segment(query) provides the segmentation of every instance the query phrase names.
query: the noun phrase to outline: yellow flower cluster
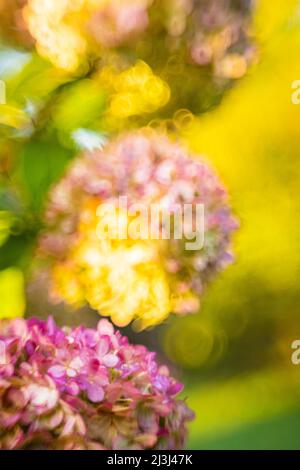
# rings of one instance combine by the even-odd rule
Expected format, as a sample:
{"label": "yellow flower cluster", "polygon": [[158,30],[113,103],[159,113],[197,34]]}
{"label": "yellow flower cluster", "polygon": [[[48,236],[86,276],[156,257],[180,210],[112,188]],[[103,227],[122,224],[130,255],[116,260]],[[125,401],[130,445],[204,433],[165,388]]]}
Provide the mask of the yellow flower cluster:
{"label": "yellow flower cluster", "polygon": [[139,60],[135,65],[119,73],[113,67],[107,66],[103,68],[99,75],[100,83],[108,89],[112,96],[108,112],[113,118],[127,118],[131,116],[140,115],[153,112],[167,104],[170,98],[170,89],[167,83],[153,73],[151,68],[143,61]]}
{"label": "yellow flower cluster", "polygon": [[[159,258],[158,241],[148,240],[133,240],[129,238],[125,240],[107,238],[104,233],[99,233],[99,217],[97,217],[97,208],[99,200],[89,199],[80,213],[77,241],[72,247],[65,262],[56,264],[52,267],[52,276],[55,289],[54,295],[65,299],[68,303],[79,306],[88,302],[90,306],[105,316],[111,316],[113,323],[119,327],[127,326],[134,319],[136,329],[143,329],[162,322],[169,314],[172,309],[168,277]],[[118,213],[118,221],[128,226],[129,222],[127,214]],[[112,229],[113,220],[101,220],[101,226],[109,225]]]}
{"label": "yellow flower cluster", "polygon": [[115,47],[127,41],[131,36],[147,27],[148,23],[147,7],[151,4],[151,0],[102,0],[28,0],[28,4],[24,10],[24,16],[30,32],[36,42],[36,46],[39,54],[47,58],[56,66],[70,72],[74,72],[88,60],[90,54],[97,51],[97,56],[101,55],[102,48]]}
{"label": "yellow flower cluster", "polygon": [[27,24],[30,32],[36,41],[36,46],[39,54],[49,59],[55,66],[69,71],[73,71],[77,69],[80,63],[81,59],[86,53],[87,45],[83,29],[85,23],[88,17],[88,12],[95,2],[91,0],[30,0],[24,12]]}

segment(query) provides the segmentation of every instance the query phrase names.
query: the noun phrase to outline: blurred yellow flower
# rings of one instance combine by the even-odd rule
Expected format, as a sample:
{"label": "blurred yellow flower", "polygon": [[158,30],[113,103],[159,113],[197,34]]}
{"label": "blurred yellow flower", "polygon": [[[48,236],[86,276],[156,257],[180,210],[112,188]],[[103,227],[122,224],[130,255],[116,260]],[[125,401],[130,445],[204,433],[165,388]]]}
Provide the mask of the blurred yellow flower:
{"label": "blurred yellow flower", "polygon": [[102,48],[113,47],[120,45],[136,33],[143,31],[148,26],[148,16],[147,9],[152,0],[104,0],[51,0],[28,0],[28,4],[24,11],[24,15],[30,32],[36,41],[36,46],[39,54],[47,58],[56,66],[70,72],[75,72],[88,58],[96,49],[98,56]]}
{"label": "blurred yellow flower", "polygon": [[0,293],[1,303],[0,318],[10,318],[23,316],[25,311],[25,305],[24,282],[22,271],[16,268],[12,267],[7,269],[0,272]]}
{"label": "blurred yellow flower", "polygon": [[167,104],[170,98],[170,89],[167,83],[153,73],[151,68],[143,61],[139,60],[135,65],[119,73],[113,67],[107,66],[103,68],[99,75],[99,81],[112,95],[108,112],[113,118],[127,118],[131,116],[144,114],[153,112]]}
{"label": "blurred yellow flower", "polygon": [[86,13],[89,6],[89,0],[70,1],[66,0],[60,1],[55,0],[50,2],[46,0],[30,0],[25,10],[25,16],[28,26],[30,32],[35,39],[38,52],[43,56],[46,57],[58,67],[70,71],[76,70],[80,64],[80,60],[86,52],[87,44],[83,34],[83,26],[87,18]]}
{"label": "blurred yellow flower", "polygon": [[[169,286],[167,276],[162,265],[158,262],[157,241],[149,240],[116,240],[100,237],[97,228],[99,220],[96,216],[96,207],[97,201],[90,200],[82,211],[78,231],[77,241],[74,245],[66,262],[54,265],[52,273],[55,287],[55,293],[70,303],[79,305],[84,304],[86,299],[93,309],[100,311],[103,316],[111,316],[113,323],[120,327],[125,326],[135,319],[135,328],[143,328],[151,326],[164,320],[171,311]],[[119,221],[123,215],[119,214]],[[125,220],[127,226],[129,221]]]}

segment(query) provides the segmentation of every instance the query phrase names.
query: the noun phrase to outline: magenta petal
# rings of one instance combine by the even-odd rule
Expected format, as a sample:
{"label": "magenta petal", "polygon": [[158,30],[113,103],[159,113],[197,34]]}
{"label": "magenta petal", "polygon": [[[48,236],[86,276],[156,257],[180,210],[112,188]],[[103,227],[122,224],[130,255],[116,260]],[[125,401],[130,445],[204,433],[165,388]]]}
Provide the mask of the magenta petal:
{"label": "magenta petal", "polygon": [[95,331],[91,329],[87,329],[85,332],[85,336],[86,344],[87,346],[93,348],[97,343],[98,336],[96,331]]}
{"label": "magenta petal", "polygon": [[119,361],[117,356],[113,354],[108,354],[103,357],[102,358],[102,363],[107,367],[112,368],[116,366],[118,362]]}
{"label": "magenta petal", "polygon": [[109,349],[109,340],[106,338],[101,338],[97,346],[97,354],[101,357],[105,356],[108,353]]}
{"label": "magenta petal", "polygon": [[114,329],[112,325],[108,320],[104,319],[103,319],[99,321],[97,328],[99,334],[102,335],[112,336],[114,332]]}
{"label": "magenta petal", "polygon": [[56,329],[56,325],[54,320],[52,316],[49,316],[49,317],[46,324],[47,325],[48,333],[49,335],[53,335],[55,333]]}
{"label": "magenta petal", "polygon": [[179,393],[183,390],[184,387],[183,384],[176,382],[170,386],[168,391],[170,395],[175,395]]}
{"label": "magenta petal", "polygon": [[28,340],[25,345],[25,348],[26,352],[29,356],[33,354],[35,352],[36,348],[36,344],[32,340]]}
{"label": "magenta petal", "polygon": [[94,403],[97,403],[102,401],[104,397],[104,391],[102,387],[96,384],[89,384],[87,388],[87,395],[90,401]]}
{"label": "magenta petal", "polygon": [[64,366],[56,365],[51,367],[48,370],[48,374],[52,376],[50,377],[56,378],[60,378],[64,376],[65,374],[65,368]]}
{"label": "magenta petal", "polygon": [[89,367],[92,372],[97,372],[99,368],[100,364],[100,361],[98,359],[94,358],[90,361],[89,366]]}
{"label": "magenta petal", "polygon": [[76,382],[71,382],[66,385],[66,392],[70,394],[71,395],[75,396],[79,394],[80,390],[80,389]]}
{"label": "magenta petal", "polygon": [[0,366],[8,364],[7,363],[7,358],[6,345],[4,341],[0,340]]}

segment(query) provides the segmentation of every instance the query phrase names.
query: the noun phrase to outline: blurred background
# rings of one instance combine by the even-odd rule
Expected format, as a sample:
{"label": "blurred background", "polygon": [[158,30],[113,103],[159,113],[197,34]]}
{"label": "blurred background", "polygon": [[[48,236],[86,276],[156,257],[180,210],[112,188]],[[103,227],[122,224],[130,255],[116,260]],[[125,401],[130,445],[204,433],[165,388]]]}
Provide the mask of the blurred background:
{"label": "blurred background", "polygon": [[[208,288],[199,314],[182,318],[170,317],[166,323],[154,330],[136,334],[129,328],[125,330],[133,342],[145,344],[167,362],[184,383],[189,405],[196,413],[196,420],[191,424],[188,448],[194,449],[300,449],[300,366],[291,364],[292,342],[300,337],[300,194],[300,156],[299,147],[300,125],[300,106],[292,102],[293,82],[300,79],[300,3],[296,0],[257,0],[254,11],[252,29],[258,53],[244,77],[233,85],[217,82],[199,92],[198,109],[177,114],[180,124],[175,128],[189,147],[209,160],[228,189],[231,205],[241,224],[234,238],[235,262]],[[121,116],[114,110],[120,105],[118,87],[124,91],[124,86],[114,85],[113,99],[111,93],[113,77],[90,70],[71,75],[55,66],[33,50],[32,42],[20,22],[12,28],[8,2],[0,1],[1,20],[0,78],[5,84],[5,99],[0,107],[0,304],[2,317],[24,315],[47,315],[52,312],[60,323],[77,323],[96,324],[99,315],[85,308],[71,314],[65,306],[52,307],[46,300],[42,286],[30,283],[30,268],[34,254],[35,241],[41,225],[40,216],[49,187],[60,178],[68,164],[81,149],[102,145],[110,132],[151,122],[155,126],[171,127],[173,132],[175,119],[166,119],[166,108],[156,113],[158,106],[168,102],[168,80],[155,81],[155,97],[159,96],[159,103],[146,103],[147,115],[140,111]],[[10,7],[19,10],[25,2],[9,2]],[[155,75],[155,71],[143,69],[143,73]]]}

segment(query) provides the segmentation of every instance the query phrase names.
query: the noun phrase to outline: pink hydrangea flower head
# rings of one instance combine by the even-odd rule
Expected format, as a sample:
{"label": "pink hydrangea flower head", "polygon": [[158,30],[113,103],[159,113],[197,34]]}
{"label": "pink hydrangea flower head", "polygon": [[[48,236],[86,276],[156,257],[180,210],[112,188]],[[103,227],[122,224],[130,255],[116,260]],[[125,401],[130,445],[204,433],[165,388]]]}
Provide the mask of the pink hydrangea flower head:
{"label": "pink hydrangea flower head", "polygon": [[[228,205],[226,192],[211,168],[198,157],[190,155],[186,149],[163,135],[141,130],[121,136],[106,146],[103,150],[84,154],[74,162],[65,176],[52,190],[45,217],[46,229],[40,239],[38,257],[45,262],[50,274],[53,299],[65,301],[76,306],[87,303],[103,315],[111,316],[113,322],[118,326],[124,326],[135,320],[137,328],[144,328],[161,322],[171,313],[183,314],[197,312],[204,288],[214,275],[231,261],[230,238],[237,225]],[[138,218],[129,214],[138,202],[139,208],[147,210]],[[197,244],[190,246],[189,241],[199,233]],[[131,230],[141,224],[141,231],[133,236]],[[108,206],[116,209],[116,218],[107,210]],[[197,215],[198,206],[205,212]],[[176,226],[182,229],[177,237]],[[163,217],[169,217],[168,225]],[[126,207],[121,205],[126,201]]]}
{"label": "pink hydrangea flower head", "polygon": [[168,369],[157,364],[155,355],[142,346],[133,346],[106,320],[100,320],[97,329],[78,328],[58,328],[51,317],[46,321],[35,319],[1,320],[0,325],[0,338],[6,349],[6,361],[1,358],[0,371],[0,449],[156,449],[161,448],[174,449],[183,448],[187,433],[187,423],[194,416],[184,402],[175,397],[183,388],[169,373]]}
{"label": "pink hydrangea flower head", "polygon": [[183,46],[187,48],[189,59],[199,66],[212,66],[214,75],[228,79],[234,79],[241,78],[246,72],[253,59],[254,51],[250,30],[250,26],[254,2],[250,0],[174,0],[164,0],[168,6],[166,26],[168,33],[173,39],[178,48]]}

